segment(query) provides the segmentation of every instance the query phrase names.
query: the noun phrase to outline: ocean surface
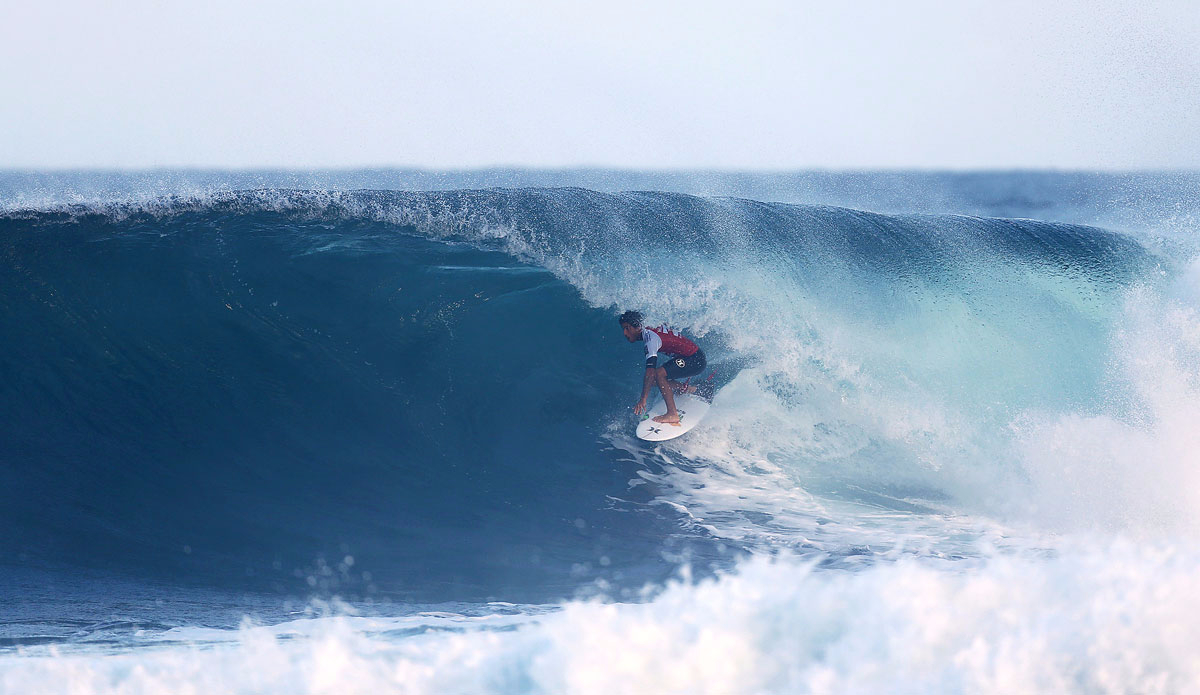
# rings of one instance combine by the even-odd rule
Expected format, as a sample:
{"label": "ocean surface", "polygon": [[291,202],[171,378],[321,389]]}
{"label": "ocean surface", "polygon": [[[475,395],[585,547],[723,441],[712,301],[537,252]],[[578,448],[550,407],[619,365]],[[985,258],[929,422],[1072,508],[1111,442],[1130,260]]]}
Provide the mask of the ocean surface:
{"label": "ocean surface", "polygon": [[[582,170],[372,171],[0,172],[0,693],[98,693],[1200,693],[1200,172],[810,172],[767,174]],[[653,447],[632,437],[643,352],[623,339],[615,317],[626,308],[678,327],[703,346],[720,387],[707,420],[688,435]]]}

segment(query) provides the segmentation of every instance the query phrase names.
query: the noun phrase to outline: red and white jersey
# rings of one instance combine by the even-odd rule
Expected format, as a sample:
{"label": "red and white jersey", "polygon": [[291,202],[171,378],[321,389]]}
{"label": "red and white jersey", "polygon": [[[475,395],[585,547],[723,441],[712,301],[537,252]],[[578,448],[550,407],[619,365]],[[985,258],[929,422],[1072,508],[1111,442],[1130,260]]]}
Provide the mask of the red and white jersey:
{"label": "red and white jersey", "polygon": [[647,359],[655,357],[661,352],[667,354],[688,357],[696,353],[699,349],[697,345],[677,332],[663,325],[656,328],[642,328],[642,339],[645,344],[646,355]]}

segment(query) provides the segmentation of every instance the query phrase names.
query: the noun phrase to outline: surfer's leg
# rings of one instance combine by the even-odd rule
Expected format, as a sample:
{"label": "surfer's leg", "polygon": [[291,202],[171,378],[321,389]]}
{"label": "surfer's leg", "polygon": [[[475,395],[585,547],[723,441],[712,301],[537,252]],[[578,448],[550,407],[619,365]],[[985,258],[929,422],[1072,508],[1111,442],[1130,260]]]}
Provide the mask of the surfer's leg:
{"label": "surfer's leg", "polygon": [[666,379],[675,394],[696,393],[696,388],[683,381],[685,379],[689,380],[694,376],[700,373],[706,366],[706,358],[700,349],[690,357],[675,357],[669,361],[660,369],[664,370]]}
{"label": "surfer's leg", "polygon": [[660,366],[655,373],[656,377],[656,381],[667,407],[667,412],[663,415],[652,418],[657,422],[671,424],[678,424],[680,420],[674,398],[674,390],[671,386],[666,376],[666,370]]}

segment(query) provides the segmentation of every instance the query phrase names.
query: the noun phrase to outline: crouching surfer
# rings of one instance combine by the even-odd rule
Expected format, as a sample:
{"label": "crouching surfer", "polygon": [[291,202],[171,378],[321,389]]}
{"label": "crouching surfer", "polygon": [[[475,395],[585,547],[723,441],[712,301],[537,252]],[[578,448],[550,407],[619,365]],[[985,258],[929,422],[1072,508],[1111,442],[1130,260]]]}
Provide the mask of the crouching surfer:
{"label": "crouching surfer", "polygon": [[[699,374],[706,366],[706,359],[702,350],[692,341],[665,326],[654,328],[643,327],[643,315],[636,311],[627,311],[618,318],[623,332],[629,342],[642,341],[645,345],[645,371],[641,396],[634,408],[635,414],[640,416],[646,411],[648,398],[652,385],[657,384],[668,410],[664,414],[653,418],[656,422],[679,425],[680,421],[674,398],[676,394],[696,391],[696,387],[687,385],[680,381]],[[657,364],[659,353],[668,356],[661,367]]]}

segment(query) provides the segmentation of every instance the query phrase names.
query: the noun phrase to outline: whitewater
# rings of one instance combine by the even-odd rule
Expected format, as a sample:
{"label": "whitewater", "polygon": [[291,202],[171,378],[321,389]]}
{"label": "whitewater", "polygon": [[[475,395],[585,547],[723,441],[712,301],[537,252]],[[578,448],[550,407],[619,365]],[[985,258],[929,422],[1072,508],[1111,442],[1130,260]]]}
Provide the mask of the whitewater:
{"label": "whitewater", "polygon": [[[1191,173],[804,173],[791,175],[581,171],[385,172],[0,172],[0,525],[0,692],[143,693],[1200,693],[1200,252],[1196,240],[1200,177]],[[642,353],[623,339],[615,317],[627,308],[681,328],[703,346],[720,387],[707,419],[689,435],[653,447],[633,437]]]}

